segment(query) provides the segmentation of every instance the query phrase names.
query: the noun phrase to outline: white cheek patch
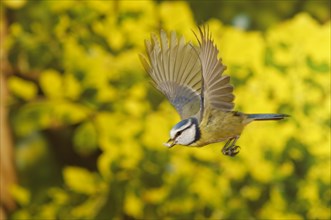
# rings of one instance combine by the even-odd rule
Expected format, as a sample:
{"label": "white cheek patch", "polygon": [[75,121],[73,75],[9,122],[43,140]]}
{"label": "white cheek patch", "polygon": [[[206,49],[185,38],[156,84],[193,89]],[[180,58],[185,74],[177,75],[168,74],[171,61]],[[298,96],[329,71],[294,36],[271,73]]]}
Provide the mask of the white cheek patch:
{"label": "white cheek patch", "polygon": [[194,126],[192,126],[183,131],[181,135],[177,137],[176,142],[177,144],[184,145],[188,145],[194,142],[195,141],[196,131],[196,127]]}

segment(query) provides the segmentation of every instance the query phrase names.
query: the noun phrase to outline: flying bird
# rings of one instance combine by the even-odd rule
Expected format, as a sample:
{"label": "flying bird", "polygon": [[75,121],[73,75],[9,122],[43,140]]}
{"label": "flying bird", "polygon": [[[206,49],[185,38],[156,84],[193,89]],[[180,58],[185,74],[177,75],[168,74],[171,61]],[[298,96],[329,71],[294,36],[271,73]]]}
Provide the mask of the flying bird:
{"label": "flying bird", "polygon": [[141,61],[146,71],[150,76],[155,87],[164,94],[180,115],[181,121],[174,126],[170,132],[170,138],[164,145],[170,148],[176,145],[180,145],[192,147],[201,147],[213,143],[226,141],[222,151],[223,155],[234,156],[239,153],[240,147],[235,144],[240,136],[245,126],[251,122],[263,120],[281,120],[289,115],[283,114],[247,114],[232,110],[234,109],[234,102],[233,87],[230,83],[230,77],[222,73],[227,69],[220,59],[217,58],[219,52],[213,41],[211,34],[207,28],[199,28],[199,33],[195,35],[198,41],[198,46],[193,45],[191,42],[186,42],[183,36],[179,37],[173,30],[169,35],[161,29],[159,38],[152,33],[151,39],[145,41],[146,51],[146,55],[140,54]]}

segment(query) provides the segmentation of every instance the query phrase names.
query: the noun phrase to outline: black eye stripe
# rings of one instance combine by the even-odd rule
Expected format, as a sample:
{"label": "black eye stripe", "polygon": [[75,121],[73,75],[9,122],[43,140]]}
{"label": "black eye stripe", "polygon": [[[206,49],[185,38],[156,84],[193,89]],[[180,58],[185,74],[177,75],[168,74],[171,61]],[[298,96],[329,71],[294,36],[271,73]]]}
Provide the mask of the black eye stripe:
{"label": "black eye stripe", "polygon": [[184,131],[191,128],[191,127],[195,125],[193,124],[191,124],[191,125],[182,130],[177,132],[175,136],[175,139],[183,133],[183,131]]}
{"label": "black eye stripe", "polygon": [[175,139],[182,134],[183,131],[178,131],[175,135]]}
{"label": "black eye stripe", "polygon": [[186,127],[184,130],[180,131],[177,132],[175,136],[175,139],[182,134],[183,131],[187,129]]}

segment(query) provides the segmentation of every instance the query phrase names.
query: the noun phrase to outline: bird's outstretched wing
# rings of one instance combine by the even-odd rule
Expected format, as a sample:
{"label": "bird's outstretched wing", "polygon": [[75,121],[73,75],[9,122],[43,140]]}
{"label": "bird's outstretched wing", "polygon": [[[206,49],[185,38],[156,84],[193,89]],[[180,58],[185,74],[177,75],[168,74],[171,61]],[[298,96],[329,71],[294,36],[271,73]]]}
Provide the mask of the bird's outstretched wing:
{"label": "bird's outstretched wing", "polygon": [[200,40],[197,36],[200,48],[199,55],[202,67],[203,85],[204,108],[209,105],[214,108],[219,109],[223,111],[231,111],[234,106],[233,101],[235,97],[232,92],[233,92],[233,87],[230,83],[230,77],[222,74],[226,68],[226,66],[222,64],[221,57],[219,60],[217,57],[219,52],[212,39],[208,29],[204,28],[203,29],[199,28],[200,36]]}
{"label": "bird's outstretched wing", "polygon": [[139,54],[144,67],[151,77],[156,88],[162,92],[169,100],[179,113],[182,119],[197,115],[201,107],[201,67],[198,53],[192,44],[186,43],[183,37],[178,38],[175,32],[170,32],[170,38],[168,39],[167,35],[162,29],[160,35],[160,40],[154,35],[151,36],[151,40],[145,40],[147,56]]}

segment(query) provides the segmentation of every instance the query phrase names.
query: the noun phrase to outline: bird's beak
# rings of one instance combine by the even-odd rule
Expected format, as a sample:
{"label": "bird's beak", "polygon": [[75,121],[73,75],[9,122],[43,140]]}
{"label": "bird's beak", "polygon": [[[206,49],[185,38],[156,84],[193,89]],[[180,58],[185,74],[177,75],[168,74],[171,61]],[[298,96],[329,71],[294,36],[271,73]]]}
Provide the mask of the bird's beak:
{"label": "bird's beak", "polygon": [[170,138],[167,142],[163,144],[165,146],[169,148],[173,147],[176,143],[175,142],[174,140]]}

